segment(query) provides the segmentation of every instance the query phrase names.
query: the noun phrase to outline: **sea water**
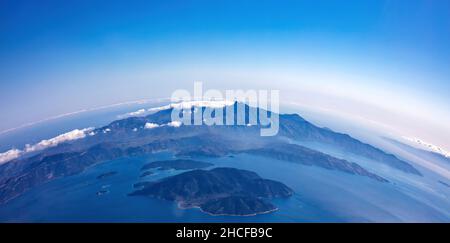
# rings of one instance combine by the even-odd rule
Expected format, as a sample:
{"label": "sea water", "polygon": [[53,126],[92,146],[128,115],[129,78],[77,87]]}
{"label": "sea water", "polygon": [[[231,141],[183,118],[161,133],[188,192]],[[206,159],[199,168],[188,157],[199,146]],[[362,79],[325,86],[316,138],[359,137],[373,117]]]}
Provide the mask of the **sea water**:
{"label": "sea water", "polygon": [[[0,207],[0,221],[5,222],[354,222],[362,222],[378,221],[387,222],[410,221],[416,222],[425,221],[448,221],[436,210],[402,193],[392,184],[379,182],[369,178],[308,166],[243,154],[220,158],[196,158],[213,163],[215,167],[232,167],[254,171],[264,178],[281,181],[294,190],[295,194],[287,199],[276,199],[272,201],[279,209],[272,213],[253,216],[213,216],[206,214],[195,208],[181,209],[173,202],[142,196],[127,196],[134,190],[133,184],[142,181],[153,181],[184,172],[175,170],[154,170],[155,174],[140,179],[141,168],[144,164],[157,160],[173,159],[173,155],[169,153],[159,153],[154,155],[120,159],[104,162],[88,168],[81,174],[55,180],[36,187],[19,197]],[[96,176],[113,171],[118,173],[100,180]],[[107,191],[99,196],[98,191]]]}

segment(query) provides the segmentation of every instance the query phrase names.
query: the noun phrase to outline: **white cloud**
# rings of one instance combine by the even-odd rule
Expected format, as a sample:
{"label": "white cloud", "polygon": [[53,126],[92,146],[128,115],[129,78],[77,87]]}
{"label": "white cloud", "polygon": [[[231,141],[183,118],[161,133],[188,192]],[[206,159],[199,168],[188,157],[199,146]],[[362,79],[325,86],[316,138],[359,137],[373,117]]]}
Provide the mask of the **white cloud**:
{"label": "white cloud", "polygon": [[220,108],[224,108],[222,107],[233,105],[234,103],[233,101],[221,100],[219,101],[187,101],[178,103],[174,103],[167,105],[164,106],[151,108],[146,111],[151,112],[155,112],[172,108],[177,109],[189,109],[193,107],[199,107]]}
{"label": "white cloud", "polygon": [[93,132],[94,128],[86,128],[84,129],[76,129],[66,133],[60,135],[50,139],[40,141],[40,142],[33,145],[27,144],[23,150],[16,149],[12,149],[6,152],[0,154],[0,164],[8,162],[21,156],[22,154],[27,153],[39,151],[48,148],[57,146],[57,145],[65,142],[74,140],[81,139],[88,135],[92,136],[96,133]]}
{"label": "white cloud", "polygon": [[440,154],[448,158],[450,158],[450,152],[447,151],[440,147],[424,141],[420,139],[416,138],[404,137],[403,138],[414,145],[419,146],[423,149]]}
{"label": "white cloud", "polygon": [[197,107],[222,108],[226,106],[232,105],[235,103],[232,101],[221,100],[217,100],[215,101],[187,101],[176,103],[172,103],[167,105],[145,109],[139,109],[139,110],[123,114],[118,116],[118,118],[122,119],[124,118],[136,116],[143,116],[143,115],[155,113],[159,111],[171,109],[171,108],[178,109],[186,109],[184,110],[190,109],[195,106],[195,112],[197,112]]}
{"label": "white cloud", "polygon": [[146,112],[146,110],[144,109],[139,109],[139,110],[132,112],[127,113],[122,115],[119,115],[118,118],[123,118],[136,116],[140,116],[145,114]]}
{"label": "white cloud", "polygon": [[146,129],[151,129],[159,127],[159,125],[154,123],[151,123],[147,122],[144,127]]}
{"label": "white cloud", "polygon": [[173,121],[171,122],[170,122],[166,125],[174,127],[179,127],[183,124],[179,121]]}
{"label": "white cloud", "polygon": [[32,152],[42,150],[50,147],[54,147],[61,143],[65,142],[79,139],[83,138],[87,135],[91,134],[94,128],[87,128],[83,129],[76,129],[47,140],[43,140],[36,144],[31,146],[30,145],[26,145],[25,152]]}
{"label": "white cloud", "polygon": [[174,127],[180,127],[182,124],[182,122],[178,121],[171,121],[173,122],[169,122],[166,124],[159,125],[154,123],[147,122],[144,127],[146,129],[152,129],[154,128],[167,126]]}
{"label": "white cloud", "polygon": [[157,102],[164,102],[170,100],[169,98],[156,98],[154,99],[143,99],[131,101],[122,102],[109,105],[101,106],[87,109],[83,109],[78,111],[62,114],[37,121],[24,124],[20,126],[0,131],[0,134],[2,134],[14,131],[23,128],[32,126],[41,123],[48,121],[57,119],[82,113],[86,112],[95,111],[111,108],[115,107],[119,107],[125,105],[139,104],[143,104]]}
{"label": "white cloud", "polygon": [[24,152],[18,149],[12,149],[3,153],[0,153],[0,164],[2,164],[14,159],[18,158],[18,157]]}
{"label": "white cloud", "polygon": [[159,107],[150,108],[149,107],[148,112],[155,112],[163,110],[166,110],[172,108],[172,104],[168,105],[167,105]]}
{"label": "white cloud", "polygon": [[127,113],[131,116],[136,116],[141,115],[145,113],[145,109],[140,109],[140,110],[133,112]]}

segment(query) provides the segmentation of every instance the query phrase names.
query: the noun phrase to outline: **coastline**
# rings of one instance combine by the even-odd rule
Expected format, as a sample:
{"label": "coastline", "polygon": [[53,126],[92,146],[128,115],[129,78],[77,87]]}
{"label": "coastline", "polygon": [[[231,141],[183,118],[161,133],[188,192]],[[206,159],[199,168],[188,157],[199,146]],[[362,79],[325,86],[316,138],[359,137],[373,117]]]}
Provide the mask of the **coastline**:
{"label": "coastline", "polygon": [[183,210],[187,209],[191,209],[193,208],[198,209],[202,212],[211,216],[225,216],[240,217],[238,216],[247,217],[255,216],[259,215],[271,213],[276,211],[280,209],[277,207],[276,207],[273,209],[261,212],[249,214],[215,214],[204,210],[199,206],[185,206],[181,205],[184,203],[181,201],[175,201],[177,202],[177,206],[178,208]]}

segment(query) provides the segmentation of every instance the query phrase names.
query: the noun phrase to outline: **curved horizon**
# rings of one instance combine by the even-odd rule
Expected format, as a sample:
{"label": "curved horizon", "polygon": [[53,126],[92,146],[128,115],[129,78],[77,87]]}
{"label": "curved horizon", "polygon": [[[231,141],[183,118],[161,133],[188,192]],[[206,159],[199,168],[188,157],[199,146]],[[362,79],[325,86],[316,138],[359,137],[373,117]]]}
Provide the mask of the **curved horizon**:
{"label": "curved horizon", "polygon": [[400,1],[352,1],[345,4],[332,1],[309,2],[305,1],[251,1],[229,4],[222,2],[195,1],[188,3],[181,1],[149,1],[126,4],[114,0],[106,4],[99,1],[81,1],[76,4],[53,1],[38,3],[31,1],[4,1],[0,10],[1,21],[0,56],[0,112],[5,118],[0,125],[2,131],[64,114],[146,97],[169,96],[175,89],[190,89],[194,81],[203,81],[209,89],[279,89],[282,95],[280,99],[313,108],[346,114],[350,117],[358,117],[397,130],[404,136],[416,137],[450,150],[448,139],[450,132],[449,90],[450,34],[450,3],[443,1],[426,1],[414,0],[404,4]]}

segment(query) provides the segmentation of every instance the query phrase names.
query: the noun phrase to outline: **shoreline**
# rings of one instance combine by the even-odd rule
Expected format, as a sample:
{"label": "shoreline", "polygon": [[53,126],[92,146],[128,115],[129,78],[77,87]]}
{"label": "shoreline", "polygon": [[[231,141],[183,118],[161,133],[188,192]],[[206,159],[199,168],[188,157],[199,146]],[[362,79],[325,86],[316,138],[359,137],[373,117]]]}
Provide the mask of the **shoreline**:
{"label": "shoreline", "polygon": [[192,208],[198,209],[203,213],[207,214],[211,216],[225,216],[240,217],[238,216],[245,217],[249,217],[254,216],[271,213],[276,211],[280,209],[277,207],[276,207],[273,209],[261,212],[249,214],[215,214],[204,210],[199,206],[191,206],[187,207],[180,205],[184,202],[177,202],[177,207],[180,209],[184,210],[189,209],[194,209]]}

